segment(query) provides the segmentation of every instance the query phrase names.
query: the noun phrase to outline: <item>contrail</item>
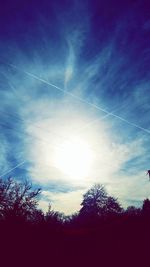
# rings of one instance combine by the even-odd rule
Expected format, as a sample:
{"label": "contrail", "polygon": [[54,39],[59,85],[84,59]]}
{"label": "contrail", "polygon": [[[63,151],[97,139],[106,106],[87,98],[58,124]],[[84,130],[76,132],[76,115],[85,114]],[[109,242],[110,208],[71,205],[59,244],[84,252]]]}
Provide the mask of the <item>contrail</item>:
{"label": "contrail", "polygon": [[108,115],[112,116],[119,119],[124,122],[138,129],[142,130],[147,133],[150,134],[150,130],[147,129],[136,124],[131,122],[126,119],[122,118],[122,117],[117,115],[102,108],[94,104],[79,97],[59,87],[54,84],[51,83],[47,81],[46,80],[39,77],[38,76],[26,71],[22,70],[21,70],[16,66],[14,64],[6,63],[4,63],[15,69],[27,75],[52,87],[55,88],[60,91],[63,92],[68,95],[78,100],[83,103],[85,103],[107,114]]}
{"label": "contrail", "polygon": [[110,116],[115,112],[123,108],[125,105],[121,107],[119,107],[117,108],[105,115],[101,117],[94,120],[92,120],[86,124],[81,128],[80,127],[79,131],[76,132],[76,134],[78,134],[84,130],[85,129],[99,121],[101,121]]}
{"label": "contrail", "polygon": [[146,132],[146,133],[150,134],[150,130],[147,129],[138,125],[127,120],[119,116],[114,114],[109,114],[123,121],[124,122],[125,122],[130,125],[135,127]]}
{"label": "contrail", "polygon": [[62,92],[63,92],[68,95],[76,99],[81,102],[85,103],[105,113],[109,114],[110,113],[106,110],[88,101],[83,99],[83,98],[77,96],[69,92],[68,91],[57,86],[56,85],[49,82],[44,79],[41,78],[36,75],[26,71],[22,70],[20,70],[17,66],[13,65],[15,64],[5,63],[6,64],[13,68],[14,68],[19,71],[24,73],[29,76],[39,81],[43,82],[43,83],[53,87]]}
{"label": "contrail", "polygon": [[5,172],[1,175],[0,176],[1,177],[2,177],[8,174],[17,168],[25,163],[27,161],[24,161],[20,163],[16,165],[16,166],[9,170]]}

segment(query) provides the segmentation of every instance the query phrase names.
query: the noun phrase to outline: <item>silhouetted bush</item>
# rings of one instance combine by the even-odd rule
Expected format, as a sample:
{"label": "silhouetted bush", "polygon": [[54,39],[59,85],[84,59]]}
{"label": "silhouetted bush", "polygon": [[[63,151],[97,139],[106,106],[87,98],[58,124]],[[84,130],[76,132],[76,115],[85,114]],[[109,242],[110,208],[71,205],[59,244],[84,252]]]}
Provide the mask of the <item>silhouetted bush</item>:
{"label": "silhouetted bush", "polygon": [[140,216],[141,214],[141,208],[137,208],[133,206],[128,206],[126,210],[127,211],[125,211],[128,216],[133,216],[131,217],[136,216]]}
{"label": "silhouetted bush", "polygon": [[55,211],[51,209],[51,205],[50,204],[47,213],[46,211],[45,218],[45,222],[49,228],[57,230],[60,230],[62,227],[65,221],[65,216],[64,214],[57,211]]}

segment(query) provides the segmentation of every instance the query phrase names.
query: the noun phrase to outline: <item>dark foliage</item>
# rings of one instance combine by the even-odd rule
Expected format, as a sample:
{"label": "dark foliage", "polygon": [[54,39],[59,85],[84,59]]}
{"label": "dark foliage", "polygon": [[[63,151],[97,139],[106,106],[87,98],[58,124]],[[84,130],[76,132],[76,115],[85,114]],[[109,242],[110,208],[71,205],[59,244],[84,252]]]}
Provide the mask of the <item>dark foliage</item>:
{"label": "dark foliage", "polygon": [[150,223],[150,199],[144,200],[142,208],[138,208],[131,206],[124,210],[121,207],[118,201],[113,197],[108,195],[105,188],[101,185],[95,185],[84,194],[80,212],[67,217],[62,213],[54,211],[50,207],[45,215],[38,207],[38,198],[40,195],[40,189],[34,190],[29,182],[17,182],[13,179],[0,180],[0,266],[72,266],[136,266],[148,266],[146,262],[149,256],[149,247],[150,233],[149,229]]}
{"label": "dark foliage", "polygon": [[83,196],[83,200],[81,204],[82,207],[79,214],[80,219],[84,224],[94,226],[98,225],[105,220],[110,220],[110,217],[113,217],[119,215],[123,210],[120,205],[116,198],[113,197],[108,195],[103,185],[99,184],[96,184],[86,192]]}

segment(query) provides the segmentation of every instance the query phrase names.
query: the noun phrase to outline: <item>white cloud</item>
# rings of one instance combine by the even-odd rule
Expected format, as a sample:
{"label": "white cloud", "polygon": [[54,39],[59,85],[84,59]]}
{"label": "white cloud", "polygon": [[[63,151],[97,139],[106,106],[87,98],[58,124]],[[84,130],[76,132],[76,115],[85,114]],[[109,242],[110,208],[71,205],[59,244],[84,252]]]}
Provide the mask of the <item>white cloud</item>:
{"label": "white cloud", "polygon": [[48,210],[49,204],[49,202],[42,199],[40,199],[38,203],[38,208],[44,211],[45,214]]}

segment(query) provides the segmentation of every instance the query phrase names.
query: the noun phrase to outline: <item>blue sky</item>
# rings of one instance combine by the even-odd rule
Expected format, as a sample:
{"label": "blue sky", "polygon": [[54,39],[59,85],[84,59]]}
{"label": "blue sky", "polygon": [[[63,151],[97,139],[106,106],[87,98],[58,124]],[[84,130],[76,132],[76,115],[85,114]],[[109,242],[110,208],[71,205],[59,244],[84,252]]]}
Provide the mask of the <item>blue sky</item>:
{"label": "blue sky", "polygon": [[[43,189],[40,205],[43,209],[47,209],[47,203],[52,202],[52,207],[68,214],[79,210],[82,199],[82,194],[93,184],[97,182],[104,184],[109,193],[119,198],[120,202],[125,206],[132,204],[139,205],[144,198],[149,197],[150,185],[146,176],[146,170],[150,168],[150,157],[149,153],[150,143],[150,79],[150,47],[149,49],[150,35],[149,1],[138,0],[132,1],[109,1],[47,1],[6,1],[0,6],[0,152],[0,175],[5,178],[10,175],[18,179],[28,178],[36,185],[40,185]],[[76,137],[81,149],[76,153],[82,157],[82,147],[88,149],[89,157],[84,160],[78,157],[78,163],[69,162],[70,166],[77,167],[73,174],[71,169],[67,170],[62,165],[60,154],[67,150],[66,144],[71,143],[71,147],[78,147],[74,141]],[[84,167],[81,174],[78,170],[81,162]],[[68,161],[68,158],[64,156],[64,160]]]}

